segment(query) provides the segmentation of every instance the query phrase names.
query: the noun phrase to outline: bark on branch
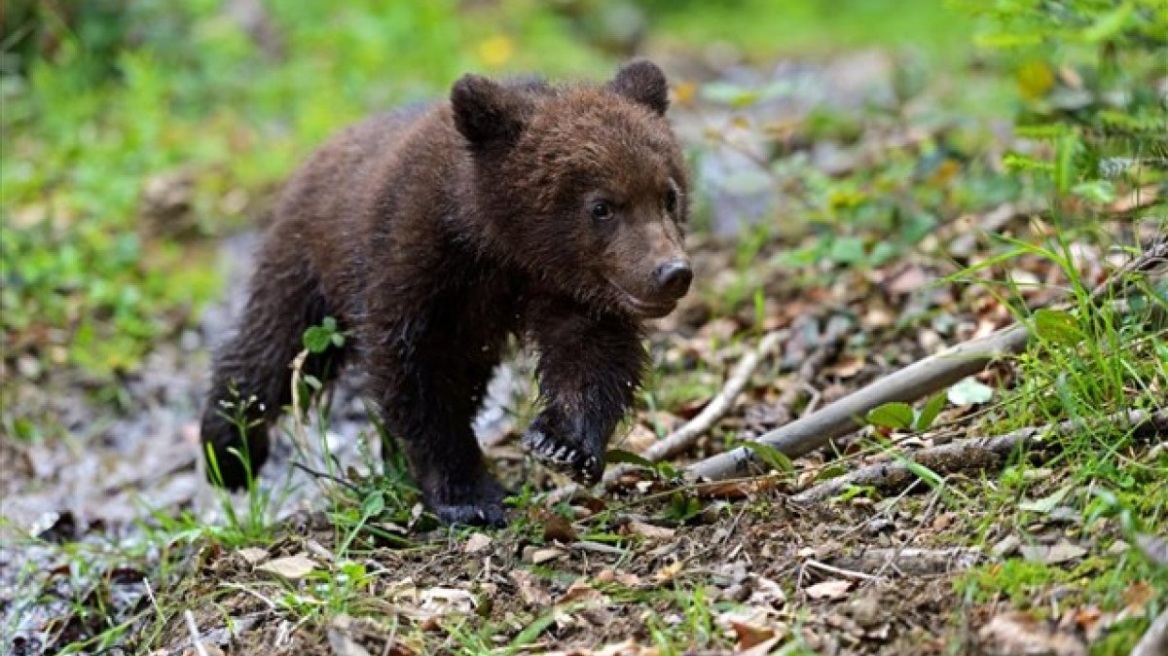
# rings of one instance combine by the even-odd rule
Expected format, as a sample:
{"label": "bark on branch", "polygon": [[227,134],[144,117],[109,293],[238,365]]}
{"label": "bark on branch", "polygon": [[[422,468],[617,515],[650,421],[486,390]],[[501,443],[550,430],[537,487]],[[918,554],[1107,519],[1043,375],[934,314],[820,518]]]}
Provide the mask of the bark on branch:
{"label": "bark on branch", "polygon": [[1039,446],[1042,440],[1064,437],[1104,425],[1141,431],[1147,430],[1168,433],[1168,410],[1153,412],[1133,410],[1109,416],[1099,421],[1068,420],[1049,427],[1029,427],[995,437],[967,439],[905,455],[902,459],[871,464],[815,486],[792,497],[795,503],[811,503],[830,499],[852,486],[871,486],[886,492],[897,490],[918,479],[909,463],[914,463],[942,475],[965,471],[975,471],[995,469],[1019,446]]}

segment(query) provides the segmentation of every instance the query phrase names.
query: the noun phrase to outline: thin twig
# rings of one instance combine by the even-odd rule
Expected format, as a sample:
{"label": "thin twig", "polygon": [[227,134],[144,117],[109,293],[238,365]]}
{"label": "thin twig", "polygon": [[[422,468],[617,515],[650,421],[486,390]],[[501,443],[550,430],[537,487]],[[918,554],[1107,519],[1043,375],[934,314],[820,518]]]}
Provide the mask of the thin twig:
{"label": "thin twig", "polygon": [[896,459],[874,463],[819,484],[792,497],[792,502],[805,504],[819,502],[829,499],[854,486],[868,486],[886,490],[896,489],[918,478],[913,469],[923,467],[941,475],[962,471],[985,470],[995,468],[1018,447],[1024,445],[1035,445],[1046,439],[1056,439],[1089,429],[1093,430],[1105,425],[1136,430],[1168,431],[1168,410],[1153,412],[1134,410],[1111,415],[1099,421],[1067,420],[1053,426],[1028,427],[995,437],[966,439],[900,456]]}
{"label": "thin twig", "polygon": [[184,611],[184,616],[191,639],[198,656],[208,656],[208,653],[201,641],[200,634],[192,610],[188,609]]}
{"label": "thin twig", "polygon": [[764,336],[755,349],[745,354],[735,367],[722,389],[702,410],[698,415],[666,437],[650,446],[642,455],[650,461],[658,462],[680,454],[692,447],[699,437],[704,434],[733,407],[734,402],[746,386],[750,378],[763,360],[771,353],[785,335],[785,331],[773,331]]}
{"label": "thin twig", "polygon": [[343,486],[355,493],[360,494],[360,489],[352,483],[328,473],[316,470],[301,462],[292,460],[291,465],[314,477],[319,478],[326,479]]}
{"label": "thin twig", "polygon": [[837,567],[809,559],[810,560],[804,561],[805,565],[815,569],[846,578],[868,581],[880,579],[879,577],[867,573],[850,570]]}
{"label": "thin twig", "polygon": [[[732,408],[735,400],[748,384],[750,378],[761,363],[777,346],[780,340],[788,335],[786,330],[768,332],[760,341],[756,348],[746,353],[737,364],[720,392],[708,402],[699,414],[682,426],[646,449],[642,456],[651,462],[659,462],[680,454],[691,448],[697,441]],[[635,467],[629,465],[620,465],[608,468],[603,478],[604,482],[611,483]]]}

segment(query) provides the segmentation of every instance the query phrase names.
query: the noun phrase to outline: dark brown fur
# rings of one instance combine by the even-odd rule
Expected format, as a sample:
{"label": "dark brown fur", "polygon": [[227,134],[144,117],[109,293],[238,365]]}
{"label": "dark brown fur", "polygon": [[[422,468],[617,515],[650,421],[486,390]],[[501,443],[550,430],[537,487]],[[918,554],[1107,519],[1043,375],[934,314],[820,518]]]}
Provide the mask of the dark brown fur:
{"label": "dark brown fur", "polygon": [[[429,507],[446,521],[501,524],[504,490],[488,472],[470,426],[509,333],[519,335],[539,348],[538,374],[543,409],[524,436],[524,444],[539,458],[592,482],[603,472],[603,451],[616,424],[631,405],[645,362],[639,319],[667,314],[688,288],[691,276],[683,247],[688,190],[683,158],[665,118],[667,91],[664,75],[652,63],[628,64],[605,86],[553,87],[540,82],[500,84],[469,74],[453,85],[450,102],[374,118],[347,130],[317,152],[286,186],[259,255],[248,304],[236,335],[217,355],[210,397],[202,422],[202,439],[214,454],[225,486],[244,487],[249,478],[236,452],[246,452],[253,470],[268,456],[268,429],[291,399],[289,363],[300,349],[303,330],[333,315],[349,337],[344,347],[310,358],[305,369],[326,382],[349,360],[367,370],[372,395],[390,432],[400,440]],[[256,398],[244,414],[251,425],[244,441],[225,416],[223,404]]]}

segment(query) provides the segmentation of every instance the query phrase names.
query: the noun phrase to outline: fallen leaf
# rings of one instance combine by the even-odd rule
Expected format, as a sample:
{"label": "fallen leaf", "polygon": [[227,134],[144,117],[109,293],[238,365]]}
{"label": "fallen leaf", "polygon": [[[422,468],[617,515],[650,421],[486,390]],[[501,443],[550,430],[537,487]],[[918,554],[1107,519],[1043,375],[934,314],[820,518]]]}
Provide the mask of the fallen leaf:
{"label": "fallen leaf", "polygon": [[908,265],[900,271],[893,275],[885,284],[886,289],[890,294],[905,295],[920,290],[930,281],[930,277],[921,267],[914,265]]}
{"label": "fallen leaf", "polygon": [[558,608],[567,604],[577,604],[586,603],[590,605],[596,605],[607,606],[610,602],[608,597],[596,589],[584,579],[579,579],[573,582],[561,597],[554,603]]}
{"label": "fallen leaf", "polygon": [[1156,590],[1146,581],[1137,581],[1124,590],[1123,594],[1123,598],[1126,608],[1133,613],[1143,613],[1146,605],[1156,597]]}
{"label": "fallen leaf", "polygon": [[993,396],[993,389],[971,377],[967,377],[950,387],[947,393],[948,400],[955,405],[962,406],[989,402]]}
{"label": "fallen leaf", "polygon": [[543,518],[543,534],[544,540],[548,542],[555,541],[563,543],[573,542],[578,539],[578,534],[569,521],[561,515],[554,513],[546,513]]}
{"label": "fallen leaf", "polygon": [[1072,634],[1058,632],[1047,623],[1039,621],[1022,612],[1010,612],[993,617],[978,633],[978,638],[981,643],[982,653],[1001,654],[1031,654],[1047,656],[1086,656],[1087,650],[1080,640]]}
{"label": "fallen leaf", "polygon": [[1025,511],[1048,514],[1064,500],[1068,493],[1072,490],[1071,486],[1063,486],[1051,494],[1045,497],[1031,501],[1023,501],[1018,504],[1018,509]]}
{"label": "fallen leaf", "polygon": [[351,620],[347,615],[339,615],[333,619],[327,630],[327,637],[329,644],[332,649],[334,656],[373,656],[350,636]]}
{"label": "fallen leaf", "polygon": [[555,548],[543,548],[533,550],[530,555],[530,562],[537,565],[554,560],[562,558],[567,554],[564,550]]}
{"label": "fallen leaf", "polygon": [[453,588],[436,587],[421,591],[421,610],[437,614],[468,614],[478,605],[474,596],[469,591]]}
{"label": "fallen leaf", "polygon": [[266,560],[270,557],[269,552],[265,549],[254,547],[247,547],[236,552],[239,557],[248,565],[253,567]]}
{"label": "fallen leaf", "polygon": [[642,580],[637,575],[625,572],[617,572],[611,569],[603,569],[594,579],[599,583],[610,583],[615,582],[627,587],[636,587],[642,584]]}
{"label": "fallen leaf", "polygon": [[747,649],[736,652],[737,656],[764,656],[770,653],[773,648],[777,645],[781,638],[776,636],[755,645]]}
{"label": "fallen leaf", "polygon": [[841,378],[845,379],[854,377],[863,370],[866,362],[862,356],[858,355],[844,355],[839,358],[836,363],[824,368],[824,373]]}
{"label": "fallen leaf", "polygon": [[846,597],[852,586],[852,582],[850,581],[836,579],[818,583],[806,588],[804,591],[809,598],[814,599],[828,599],[837,600]]}
{"label": "fallen leaf", "polygon": [[622,533],[629,535],[636,535],[652,539],[668,540],[674,537],[676,531],[672,529],[658,526],[635,520],[631,520],[622,527]]}
{"label": "fallen leaf", "polygon": [[1136,544],[1140,550],[1149,560],[1162,566],[1168,567],[1168,538],[1155,536],[1150,534],[1138,534],[1136,537]]}
{"label": "fallen leaf", "polygon": [[477,553],[489,547],[493,541],[491,537],[483,533],[473,533],[467,540],[463,547],[464,553]]}
{"label": "fallen leaf", "polygon": [[737,639],[736,649],[740,651],[744,650],[748,650],[775,637],[775,633],[773,629],[764,626],[762,627],[753,625],[743,622],[731,620],[730,625]]}
{"label": "fallen leaf", "polygon": [[526,604],[543,607],[550,606],[552,602],[551,594],[539,584],[539,580],[530,571],[519,569],[509,571],[509,576],[517,584],[520,597]]}
{"label": "fallen leaf", "polygon": [[304,578],[317,569],[317,563],[310,558],[302,554],[275,559],[257,566],[256,571],[272,574],[289,581],[296,581]]}
{"label": "fallen leaf", "polygon": [[652,429],[639,423],[634,425],[621,442],[621,447],[633,453],[639,454],[644,453],[647,449],[658,441],[658,436]]}

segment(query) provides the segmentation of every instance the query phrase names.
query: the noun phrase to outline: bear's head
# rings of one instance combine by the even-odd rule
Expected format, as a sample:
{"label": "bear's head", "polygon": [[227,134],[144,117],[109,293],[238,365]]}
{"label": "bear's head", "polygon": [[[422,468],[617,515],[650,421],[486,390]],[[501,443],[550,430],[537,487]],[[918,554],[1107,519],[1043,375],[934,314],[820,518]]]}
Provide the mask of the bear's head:
{"label": "bear's head", "polygon": [[485,249],[527,271],[539,284],[601,309],[643,318],[665,316],[688,290],[693,274],[683,245],[688,213],[688,178],[682,152],[664,116],[668,105],[667,82],[659,67],[647,61],[638,61],[622,67],[612,81],[600,86],[553,87],[540,83],[500,84],[476,75],[466,75],[452,87],[451,102],[454,122],[473,159],[475,200]]}

